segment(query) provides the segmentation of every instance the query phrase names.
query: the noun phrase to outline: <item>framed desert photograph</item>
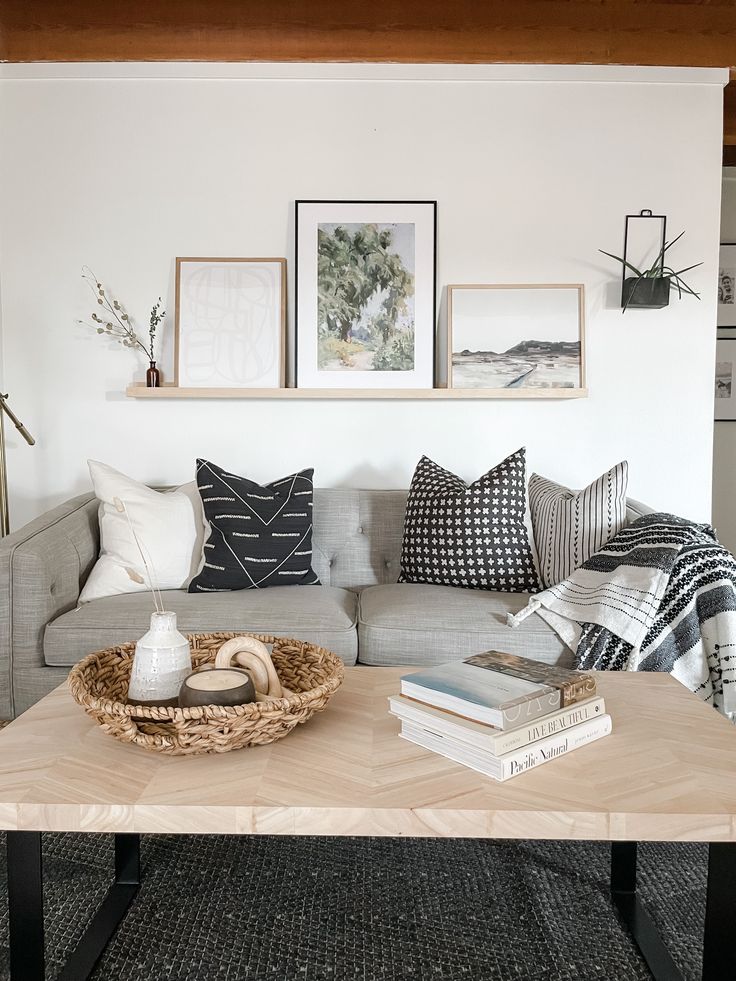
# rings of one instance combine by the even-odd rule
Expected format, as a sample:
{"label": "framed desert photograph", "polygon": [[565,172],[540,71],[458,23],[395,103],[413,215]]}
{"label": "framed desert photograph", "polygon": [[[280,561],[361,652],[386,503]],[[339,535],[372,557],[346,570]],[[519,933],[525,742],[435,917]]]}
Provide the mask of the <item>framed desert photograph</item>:
{"label": "framed desert photograph", "polygon": [[584,348],[584,286],[577,284],[545,285],[454,285],[448,287],[448,387],[458,389],[476,389],[500,395],[551,397],[578,392],[584,395],[585,381]]}
{"label": "framed desert photograph", "polygon": [[284,386],[285,365],[286,260],[281,258],[176,258],[175,385],[180,387],[277,389]]}
{"label": "framed desert photograph", "polygon": [[298,387],[328,389],[379,389],[432,388],[434,383],[436,272],[436,202],[296,201],[296,374]]}
{"label": "framed desert photograph", "polygon": [[736,379],[734,375],[736,368],[736,331],[732,331],[730,336],[723,337],[719,335],[717,339],[716,352],[714,403],[715,409],[713,418],[717,421],[736,421]]}
{"label": "framed desert photograph", "polygon": [[719,328],[736,327],[736,243],[722,243],[719,252],[718,289],[717,324]]}

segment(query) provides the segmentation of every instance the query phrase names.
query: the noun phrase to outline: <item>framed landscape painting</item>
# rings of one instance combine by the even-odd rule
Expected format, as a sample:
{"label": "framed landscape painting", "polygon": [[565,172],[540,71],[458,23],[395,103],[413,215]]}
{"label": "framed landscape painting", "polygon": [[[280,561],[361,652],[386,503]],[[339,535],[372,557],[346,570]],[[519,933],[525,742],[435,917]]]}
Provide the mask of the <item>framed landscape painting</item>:
{"label": "framed landscape painting", "polygon": [[285,380],[285,358],[286,260],[281,258],[176,258],[175,366],[177,386],[200,388],[282,388]]}
{"label": "framed landscape painting", "polygon": [[734,375],[736,367],[736,330],[731,330],[726,337],[719,335],[717,339],[716,348],[715,382],[714,401],[715,408],[714,417],[715,421],[736,421],[736,379]]}
{"label": "framed landscape painting", "polygon": [[448,387],[458,389],[476,389],[501,396],[556,397],[585,392],[584,344],[584,286],[577,284],[548,285],[456,285],[448,287]]}
{"label": "framed landscape painting", "polygon": [[719,256],[718,289],[717,324],[718,328],[736,327],[736,243],[723,243],[720,247]]}
{"label": "framed landscape painting", "polygon": [[434,384],[436,273],[436,202],[296,201],[296,387],[328,389],[377,389],[432,388]]}

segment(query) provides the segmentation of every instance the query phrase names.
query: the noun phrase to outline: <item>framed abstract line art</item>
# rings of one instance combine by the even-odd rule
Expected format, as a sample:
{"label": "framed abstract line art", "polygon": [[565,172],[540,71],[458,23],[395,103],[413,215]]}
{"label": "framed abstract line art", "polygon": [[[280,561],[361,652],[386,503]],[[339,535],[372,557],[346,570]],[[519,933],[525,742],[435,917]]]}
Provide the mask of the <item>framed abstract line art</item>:
{"label": "framed abstract line art", "polygon": [[280,388],[285,384],[286,259],[279,258],[176,258],[175,383],[178,387],[209,388]]}
{"label": "framed abstract line art", "polygon": [[432,388],[434,384],[436,276],[436,202],[296,201],[296,374],[298,387],[328,389],[389,389]]}
{"label": "framed abstract line art", "polygon": [[717,327],[736,327],[736,243],[722,243],[719,253],[718,288]]}
{"label": "framed abstract line art", "polygon": [[716,344],[716,354],[714,403],[715,407],[714,416],[715,421],[736,421],[736,380],[734,376],[736,369],[736,330],[731,330],[725,338],[719,334]]}
{"label": "framed abstract line art", "polygon": [[448,387],[458,389],[477,389],[500,396],[559,398],[563,390],[584,393],[585,386],[584,339],[584,288],[581,284],[543,285],[456,285],[448,287]]}

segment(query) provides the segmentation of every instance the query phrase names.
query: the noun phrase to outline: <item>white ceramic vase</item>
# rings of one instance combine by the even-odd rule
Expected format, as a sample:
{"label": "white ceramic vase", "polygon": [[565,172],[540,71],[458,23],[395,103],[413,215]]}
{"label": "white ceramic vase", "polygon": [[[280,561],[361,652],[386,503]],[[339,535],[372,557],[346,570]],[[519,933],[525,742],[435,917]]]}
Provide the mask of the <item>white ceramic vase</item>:
{"label": "white ceramic vase", "polygon": [[137,642],[132,667],[127,701],[139,704],[151,704],[163,706],[177,704],[179,691],[184,680],[192,671],[191,652],[189,642],[177,629],[176,613],[167,611],[152,613],[149,631]]}

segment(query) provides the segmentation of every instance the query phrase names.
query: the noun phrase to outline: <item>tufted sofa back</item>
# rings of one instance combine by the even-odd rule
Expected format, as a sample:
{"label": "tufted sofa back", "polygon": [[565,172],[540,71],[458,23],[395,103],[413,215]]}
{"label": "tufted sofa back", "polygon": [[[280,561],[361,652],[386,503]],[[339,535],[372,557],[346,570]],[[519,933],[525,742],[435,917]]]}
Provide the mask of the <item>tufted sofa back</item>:
{"label": "tufted sofa back", "polygon": [[[365,490],[345,488],[314,488],[313,568],[323,584],[354,589],[398,581],[402,535],[407,496],[407,490]],[[629,521],[652,510],[646,506],[629,499],[627,515]]]}
{"label": "tufted sofa back", "polygon": [[364,490],[345,488],[314,488],[313,567],[323,584],[354,589],[396,581],[399,573],[399,563],[407,494],[406,490]]}

